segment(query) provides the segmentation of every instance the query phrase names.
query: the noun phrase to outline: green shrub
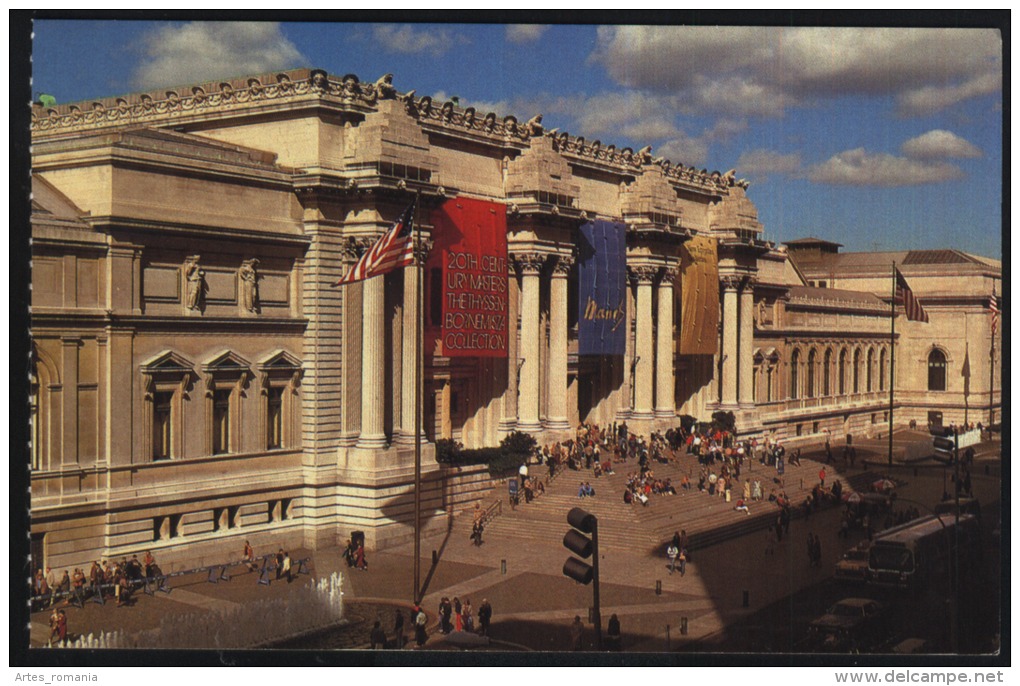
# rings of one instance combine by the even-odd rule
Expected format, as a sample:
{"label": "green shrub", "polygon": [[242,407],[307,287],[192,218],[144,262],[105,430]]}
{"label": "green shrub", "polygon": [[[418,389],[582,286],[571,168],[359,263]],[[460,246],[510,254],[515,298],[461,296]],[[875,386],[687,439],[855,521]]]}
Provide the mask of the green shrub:
{"label": "green shrub", "polygon": [[508,453],[520,455],[527,457],[532,454],[537,445],[536,439],[532,436],[518,431],[513,431],[505,437],[501,443],[501,448]]}

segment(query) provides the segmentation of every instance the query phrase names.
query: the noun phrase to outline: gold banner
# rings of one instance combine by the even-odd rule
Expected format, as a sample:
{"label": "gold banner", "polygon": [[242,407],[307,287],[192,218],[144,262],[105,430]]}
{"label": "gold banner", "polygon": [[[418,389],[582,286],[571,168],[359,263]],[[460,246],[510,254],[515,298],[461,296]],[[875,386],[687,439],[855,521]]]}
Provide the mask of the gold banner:
{"label": "gold banner", "polygon": [[697,236],[681,245],[680,288],[673,290],[679,293],[679,303],[681,307],[681,327],[677,352],[684,355],[715,355],[718,347],[718,329],[720,309],[717,247],[715,239]]}

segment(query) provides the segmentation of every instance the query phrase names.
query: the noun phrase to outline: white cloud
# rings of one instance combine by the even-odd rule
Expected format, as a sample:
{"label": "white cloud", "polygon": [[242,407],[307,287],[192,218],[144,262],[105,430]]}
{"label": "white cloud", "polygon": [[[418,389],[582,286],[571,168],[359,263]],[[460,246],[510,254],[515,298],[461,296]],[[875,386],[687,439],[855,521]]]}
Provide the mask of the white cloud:
{"label": "white cloud", "polygon": [[702,138],[689,136],[680,131],[678,136],[665,142],[654,151],[654,155],[665,157],[676,163],[680,163],[686,166],[699,166],[705,164],[708,154],[708,143]]}
{"label": "white cloud", "polygon": [[961,178],[964,174],[957,166],[944,162],[929,162],[899,157],[886,153],[869,153],[863,147],[838,153],[823,163],[814,165],[808,169],[806,176],[812,182],[836,185],[894,187],[930,184]]}
{"label": "white cloud", "polygon": [[792,175],[800,169],[801,165],[800,153],[783,154],[775,151],[761,149],[743,152],[735,165],[738,174],[754,175],[763,180],[771,174]]}
{"label": "white cloud", "polygon": [[477,112],[484,114],[491,112],[495,113],[501,117],[512,113],[511,106],[506,100],[494,101],[487,101],[475,100],[471,98],[456,94],[448,94],[444,91],[440,91],[432,94],[433,102],[441,104],[451,100],[453,96],[459,98],[459,106],[463,108],[474,107]]}
{"label": "white cloud", "polygon": [[633,91],[623,91],[614,93],[602,93],[590,96],[579,95],[557,98],[547,103],[546,111],[568,116],[577,122],[579,130],[575,133],[588,137],[599,136],[603,137],[624,136],[647,142],[674,136],[680,131],[675,125],[676,103],[672,97],[650,96]]}
{"label": "white cloud", "polygon": [[548,30],[549,25],[531,24],[515,24],[506,26],[506,40],[511,43],[520,44],[538,41],[544,33]]}
{"label": "white cloud", "polygon": [[983,156],[981,150],[966,140],[946,130],[933,130],[902,143],[901,151],[909,157],[920,159],[957,158],[975,158]]}
{"label": "white cloud", "polygon": [[264,22],[193,22],[182,25],[170,25],[162,27],[146,35],[143,47],[145,55],[135,70],[132,79],[134,87],[142,89],[180,85],[298,67],[308,61],[282,33],[278,23]]}
{"label": "white cloud", "polygon": [[375,24],[372,29],[374,40],[389,52],[408,54],[426,53],[438,57],[456,46],[468,44],[470,41],[464,36],[448,29],[431,26],[427,29],[420,29],[408,24]]}
{"label": "white cloud", "polygon": [[915,116],[932,113],[968,99],[1001,90],[1002,44],[997,30],[889,28],[619,26],[598,28],[596,47],[589,60],[603,64],[611,78],[624,87],[672,93],[701,111],[730,112],[768,116],[781,114],[786,108],[828,98],[850,95],[894,96],[902,115]]}

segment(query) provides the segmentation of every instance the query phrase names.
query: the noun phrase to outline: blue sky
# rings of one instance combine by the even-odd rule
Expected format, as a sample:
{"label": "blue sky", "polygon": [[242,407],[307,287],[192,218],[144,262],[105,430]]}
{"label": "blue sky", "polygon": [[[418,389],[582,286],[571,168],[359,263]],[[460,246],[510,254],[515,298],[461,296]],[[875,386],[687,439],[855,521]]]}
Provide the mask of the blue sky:
{"label": "blue sky", "polygon": [[749,192],[770,239],[783,241],[811,235],[843,243],[850,250],[957,247],[999,259],[1002,248],[1002,46],[998,31],[988,29],[638,26],[450,24],[261,23],[40,20],[34,24],[33,93],[47,92],[63,103],[294,67],[321,67],[335,75],[354,73],[366,81],[393,72],[395,87],[442,99],[458,96],[461,104],[527,119],[542,112],[545,126],[623,146],[653,145],[653,153],[687,165],[736,173],[752,182]]}

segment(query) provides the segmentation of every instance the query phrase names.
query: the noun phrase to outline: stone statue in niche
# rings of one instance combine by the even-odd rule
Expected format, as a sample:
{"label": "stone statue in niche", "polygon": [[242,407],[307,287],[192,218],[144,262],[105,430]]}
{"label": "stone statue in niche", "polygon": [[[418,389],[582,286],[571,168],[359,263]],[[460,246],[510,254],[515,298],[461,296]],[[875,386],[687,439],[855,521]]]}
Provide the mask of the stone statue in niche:
{"label": "stone statue in niche", "polygon": [[257,269],[259,262],[258,258],[253,258],[242,263],[238,273],[241,284],[241,304],[246,311],[254,313],[258,311],[258,287],[257,283],[258,279]]}
{"label": "stone statue in niche", "polygon": [[187,309],[200,311],[202,307],[204,294],[206,290],[205,271],[199,267],[200,255],[194,255],[186,258],[184,265],[184,273],[186,281],[186,297],[185,302]]}

